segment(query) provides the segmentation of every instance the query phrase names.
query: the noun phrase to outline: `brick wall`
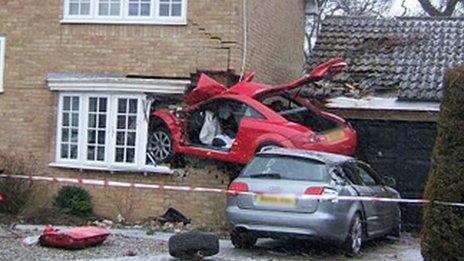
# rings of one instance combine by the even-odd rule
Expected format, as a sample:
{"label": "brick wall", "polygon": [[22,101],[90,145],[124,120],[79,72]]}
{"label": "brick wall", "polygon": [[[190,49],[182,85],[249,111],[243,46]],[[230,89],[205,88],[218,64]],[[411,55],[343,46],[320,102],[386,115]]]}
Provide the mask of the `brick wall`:
{"label": "brick wall", "polygon": [[[62,8],[60,0],[26,0],[20,1],[0,0],[0,35],[6,37],[6,59],[4,79],[5,92],[0,95],[0,151],[32,154],[38,161],[40,168],[39,174],[89,178],[108,178],[170,184],[195,185],[226,188],[228,179],[227,172],[215,169],[216,163],[195,168],[187,167],[187,176],[183,178],[163,177],[151,175],[146,177],[139,174],[116,174],[72,171],[47,167],[54,159],[57,95],[46,88],[45,77],[49,72],[70,72],[124,74],[169,77],[189,77],[201,71],[240,73],[242,53],[242,0],[189,0],[187,19],[189,24],[181,26],[135,25],[61,24]],[[299,61],[302,57],[300,50],[303,44],[302,23],[303,9],[302,0],[265,0],[248,0],[250,21],[248,67],[258,72],[258,80],[275,83],[295,78],[301,67]],[[211,225],[221,225],[224,220],[224,197],[201,193],[193,196],[175,192],[160,194],[156,192],[141,192],[136,195],[140,204],[135,211],[133,218],[137,219],[160,214],[169,206],[176,207],[192,218],[200,220],[206,215]],[[110,198],[120,194],[117,189],[91,188],[90,192],[94,197],[97,213],[113,217],[117,214],[115,206]]]}
{"label": "brick wall", "polygon": [[277,84],[291,81],[301,76],[303,63],[304,29],[304,0],[248,0],[247,8],[248,22],[248,41],[247,70],[251,70],[256,72],[256,80],[259,81],[272,84]]}

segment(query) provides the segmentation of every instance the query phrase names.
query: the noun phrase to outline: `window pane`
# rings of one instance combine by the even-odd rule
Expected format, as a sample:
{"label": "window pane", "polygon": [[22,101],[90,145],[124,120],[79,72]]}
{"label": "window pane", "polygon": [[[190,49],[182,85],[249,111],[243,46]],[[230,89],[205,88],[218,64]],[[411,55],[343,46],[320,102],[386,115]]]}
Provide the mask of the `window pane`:
{"label": "window pane", "polygon": [[95,128],[96,126],[96,120],[97,116],[94,114],[89,114],[88,127],[91,128]]}
{"label": "window pane", "polygon": [[66,127],[71,125],[69,125],[70,120],[69,117],[69,113],[63,113],[62,118],[62,126]]}
{"label": "window pane", "polygon": [[77,159],[78,151],[78,146],[76,145],[71,145],[70,156],[71,159]]}
{"label": "window pane", "polygon": [[129,149],[127,149],[126,152],[126,162],[128,162],[133,163],[134,161],[135,154],[135,150],[131,148]]}
{"label": "window pane", "polygon": [[136,128],[136,116],[130,116],[129,115],[127,124],[127,129],[130,129],[135,130]]}
{"label": "window pane", "polygon": [[181,16],[181,4],[173,4],[172,7],[171,16]]}
{"label": "window pane", "polygon": [[125,143],[125,133],[123,132],[117,132],[116,143],[116,145],[124,145]]}
{"label": "window pane", "polygon": [[71,105],[70,107],[71,101],[70,103],[71,97],[64,97],[63,100],[63,110],[68,111],[71,109]]}
{"label": "window pane", "polygon": [[71,142],[76,143],[78,142],[78,130],[76,129],[72,129],[71,132]]}
{"label": "window pane", "polygon": [[95,160],[95,147],[93,146],[88,146],[87,151],[87,160]]}
{"label": "window pane", "polygon": [[108,15],[109,7],[108,9],[108,5],[109,4],[100,2],[99,7],[99,15],[105,16]]}
{"label": "window pane", "polygon": [[127,99],[119,99],[118,102],[118,113],[124,113],[128,110],[126,109],[127,107]]}
{"label": "window pane", "polygon": [[129,6],[129,16],[138,16],[138,4],[136,4],[130,3]]}
{"label": "window pane", "polygon": [[72,100],[72,110],[74,111],[78,111],[79,109],[79,97],[73,97]]}
{"label": "window pane", "polygon": [[106,126],[106,115],[99,115],[98,126],[100,128],[105,128]]}
{"label": "window pane", "polygon": [[124,149],[122,148],[116,148],[116,162],[124,162]]}
{"label": "window pane", "polygon": [[98,147],[97,152],[97,160],[100,161],[104,161],[105,157],[105,148],[103,147]]}
{"label": "window pane", "polygon": [[105,144],[105,131],[99,131],[98,134],[98,144],[103,145],[101,144]]}
{"label": "window pane", "polygon": [[129,113],[137,113],[137,99],[130,99],[129,102]]}
{"label": "window pane", "polygon": [[169,4],[160,4],[159,15],[162,16],[169,16]]}
{"label": "window pane", "polygon": [[96,98],[89,98],[89,111],[92,112],[96,112],[97,110],[97,105],[98,99]]}
{"label": "window pane", "polygon": [[96,131],[92,130],[91,130],[89,131],[88,132],[88,144],[95,144],[96,140]]}
{"label": "window pane", "polygon": [[80,15],[89,15],[90,13],[90,3],[82,3],[81,6],[81,11]]}
{"label": "window pane", "polygon": [[61,147],[60,151],[61,149],[61,158],[67,159],[69,154],[68,155],[69,146],[66,144],[62,144]]}
{"label": "window pane", "polygon": [[140,15],[143,16],[149,16],[150,14],[150,4],[141,4],[141,8]]}
{"label": "window pane", "polygon": [[70,126],[77,127],[78,127],[79,118],[79,114],[75,113],[73,113],[72,116],[72,125]]}
{"label": "window pane", "polygon": [[124,116],[118,116],[117,119],[117,128],[120,129],[125,129],[126,121],[126,117]]}
{"label": "window pane", "polygon": [[64,142],[69,142],[69,129],[65,128],[64,128],[62,130],[62,136],[61,141]]}
{"label": "window pane", "polygon": [[118,16],[120,13],[120,3],[113,3],[112,5],[111,3],[110,15],[114,16]]}
{"label": "window pane", "polygon": [[128,132],[127,141],[127,145],[130,146],[135,146],[136,133],[134,132],[130,132],[129,134]]}
{"label": "window pane", "polygon": [[79,4],[77,3],[70,3],[69,8],[69,14],[72,15],[78,15],[79,13]]}
{"label": "window pane", "polygon": [[107,110],[107,98],[100,98],[99,103],[99,111],[102,112],[106,112]]}

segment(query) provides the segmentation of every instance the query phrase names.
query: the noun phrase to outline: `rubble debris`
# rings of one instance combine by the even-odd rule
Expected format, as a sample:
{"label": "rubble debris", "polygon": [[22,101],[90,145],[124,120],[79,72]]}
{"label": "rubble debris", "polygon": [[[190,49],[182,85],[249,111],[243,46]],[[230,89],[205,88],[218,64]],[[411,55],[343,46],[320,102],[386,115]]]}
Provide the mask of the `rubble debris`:
{"label": "rubble debris", "polygon": [[203,259],[201,258],[215,255],[219,253],[219,238],[215,234],[204,232],[194,231],[190,231],[192,232],[180,233],[170,237],[168,245],[169,245],[169,254],[174,257],[182,259]]}
{"label": "rubble debris", "polygon": [[169,208],[166,212],[166,213],[161,216],[155,218],[154,220],[158,222],[162,225],[164,226],[167,222],[174,223],[180,223],[180,222],[186,225],[191,223],[191,220],[185,217],[182,213],[177,210],[173,208]]}
{"label": "rubble debris", "polygon": [[116,219],[118,223],[122,224],[125,223],[125,218],[120,214],[118,214]]}
{"label": "rubble debris", "polygon": [[39,237],[41,236],[30,236],[25,238],[21,241],[21,243],[22,245],[27,247],[35,245],[39,242]]}
{"label": "rubble debris", "polygon": [[92,225],[103,228],[109,228],[113,227],[114,223],[114,222],[110,220],[105,219],[103,220],[97,220],[93,222],[92,221]]}
{"label": "rubble debris", "polygon": [[60,248],[65,249],[81,249],[102,244],[105,240],[110,234],[109,230],[99,227],[81,227],[63,230],[59,230],[53,227],[49,226],[44,230],[42,235],[39,237],[39,241],[40,245],[50,247]]}

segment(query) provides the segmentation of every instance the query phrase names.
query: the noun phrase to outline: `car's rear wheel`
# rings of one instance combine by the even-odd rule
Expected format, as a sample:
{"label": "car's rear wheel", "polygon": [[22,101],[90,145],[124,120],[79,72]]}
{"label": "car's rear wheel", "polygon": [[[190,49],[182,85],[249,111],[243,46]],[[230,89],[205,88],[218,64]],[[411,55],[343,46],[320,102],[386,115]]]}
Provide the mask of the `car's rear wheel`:
{"label": "car's rear wheel", "polygon": [[257,237],[252,234],[248,232],[239,232],[235,231],[230,233],[230,238],[232,243],[235,248],[244,249],[248,249],[253,248],[257,241]]}
{"label": "car's rear wheel", "polygon": [[157,163],[169,162],[172,158],[174,154],[173,149],[172,143],[173,144],[170,131],[167,128],[159,126],[161,127],[154,128],[149,135],[148,144],[147,151],[148,149],[149,158],[153,160]]}
{"label": "car's rear wheel", "polygon": [[359,254],[362,245],[363,229],[361,217],[357,212],[353,218],[351,222],[350,229],[346,240],[344,244],[345,252],[347,256],[353,257]]}

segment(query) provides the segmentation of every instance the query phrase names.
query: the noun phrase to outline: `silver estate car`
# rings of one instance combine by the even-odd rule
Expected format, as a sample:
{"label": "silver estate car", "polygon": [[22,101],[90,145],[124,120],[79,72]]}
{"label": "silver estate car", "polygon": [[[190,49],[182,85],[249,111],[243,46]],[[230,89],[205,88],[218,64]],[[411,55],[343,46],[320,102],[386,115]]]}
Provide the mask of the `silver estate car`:
{"label": "silver estate car", "polygon": [[[401,212],[397,202],[389,202],[346,200],[338,199],[337,196],[352,196],[398,198],[400,193],[388,186],[394,186],[395,181],[391,178],[381,178],[366,164],[350,157],[327,153],[278,148],[274,148],[258,153],[229,187],[227,212],[232,244],[238,248],[252,248],[260,237],[281,238],[312,238],[342,245],[347,255],[353,256],[359,253],[362,243],[366,240],[387,235],[399,237],[401,230]],[[310,196],[325,195],[330,199],[315,199]]]}

